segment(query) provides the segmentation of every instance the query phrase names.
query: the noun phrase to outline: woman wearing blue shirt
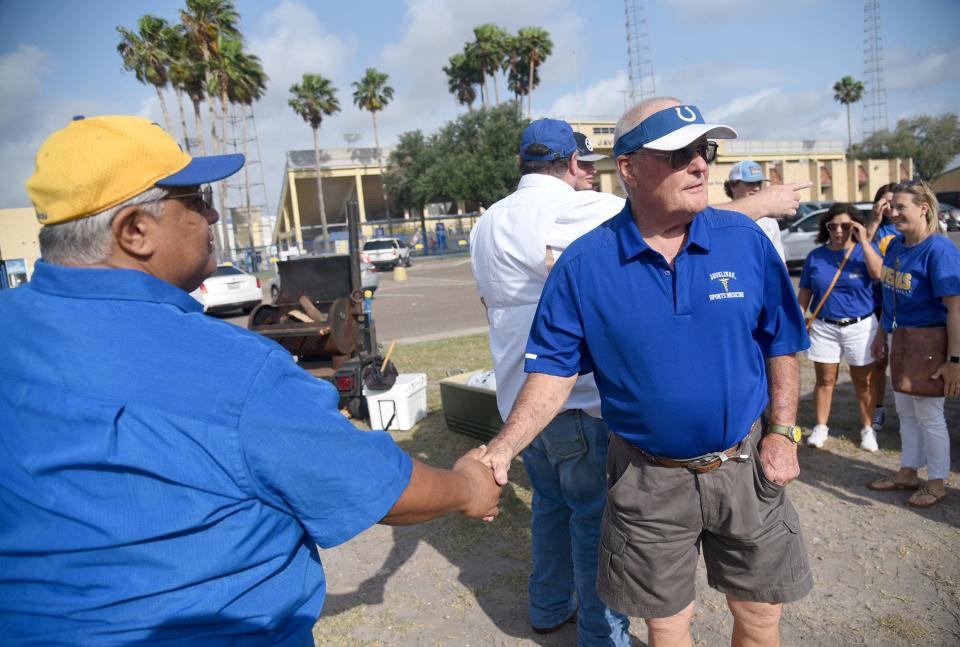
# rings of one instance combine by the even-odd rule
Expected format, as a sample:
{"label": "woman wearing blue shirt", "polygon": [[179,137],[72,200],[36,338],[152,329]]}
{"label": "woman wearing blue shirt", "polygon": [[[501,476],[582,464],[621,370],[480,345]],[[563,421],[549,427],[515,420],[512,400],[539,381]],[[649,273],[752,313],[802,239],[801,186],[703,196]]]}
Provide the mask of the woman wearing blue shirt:
{"label": "woman wearing blue shirt", "polygon": [[[944,396],[960,396],[960,250],[948,239],[940,235],[936,197],[925,183],[917,181],[898,185],[894,191],[891,220],[901,235],[891,242],[883,258],[873,249],[867,249],[866,262],[872,276],[881,280],[883,295],[882,328],[889,334],[896,327],[947,327],[947,359],[930,377],[944,380]],[[944,397],[923,397],[894,392],[895,402],[900,421],[901,449],[901,467],[893,477],[880,479],[870,484],[871,489],[884,490],[904,489],[916,491],[907,502],[913,507],[930,507],[946,496],[945,483],[950,467],[950,444],[944,412]],[[885,354],[888,341],[885,335],[877,335],[872,350],[877,354]],[[927,483],[922,485],[917,472],[923,466],[927,467]],[[855,232],[860,240],[865,239],[866,231],[860,226]]]}
{"label": "woman wearing blue shirt", "polygon": [[[877,245],[882,256],[891,241],[899,234],[889,220],[894,188],[897,183],[889,183],[880,187],[875,194],[870,221],[865,226],[871,241]],[[887,358],[875,356],[871,378],[871,389],[874,408],[872,420],[872,425],[876,433],[880,432],[884,425],[886,418],[885,400],[886,384]],[[882,292],[878,281],[874,281],[875,313],[879,321],[882,311]]]}
{"label": "woman wearing blue shirt", "polygon": [[828,420],[841,359],[847,362],[857,396],[861,421],[861,448],[872,452],[878,449],[872,422],[873,407],[870,380],[874,359],[869,346],[879,327],[874,312],[873,283],[866,266],[863,249],[851,236],[854,223],[863,226],[862,216],[851,203],[836,203],[820,218],[817,242],[825,244],[812,250],[805,260],[799,284],[798,300],[803,309],[815,310],[832,283],[843,260],[847,260],[831,291],[809,327],[810,345],[806,356],[815,363],[816,383],[814,394],[816,424],[807,440],[808,445],[822,448],[829,436]]}

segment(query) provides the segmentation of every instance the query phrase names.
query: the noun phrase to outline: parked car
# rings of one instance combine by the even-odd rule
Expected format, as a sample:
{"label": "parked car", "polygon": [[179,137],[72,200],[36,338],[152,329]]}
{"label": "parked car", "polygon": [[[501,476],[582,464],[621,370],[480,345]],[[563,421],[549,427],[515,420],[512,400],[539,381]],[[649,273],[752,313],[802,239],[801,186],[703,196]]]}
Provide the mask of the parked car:
{"label": "parked car", "polygon": [[411,249],[401,239],[387,237],[388,238],[374,238],[366,241],[363,246],[363,251],[367,253],[371,262],[379,269],[391,269],[399,265],[411,267]]}
{"label": "parked car", "polygon": [[960,231],[960,208],[952,206],[943,202],[939,202],[938,214],[940,221],[942,230],[946,232]]}
{"label": "parked car", "polygon": [[192,292],[191,296],[202,304],[206,313],[239,309],[248,314],[255,307],[261,303],[263,294],[259,279],[231,265],[222,265],[217,267],[213,275],[204,280],[200,287]]}
{"label": "parked car", "polygon": [[778,224],[781,231],[788,229],[793,224],[797,222],[812,212],[825,209],[835,203],[835,201],[804,201],[800,202],[795,215],[778,219]]}
{"label": "parked car", "polygon": [[[376,268],[366,253],[361,252],[360,257],[361,279],[361,289],[375,292],[379,286],[379,276]],[[272,301],[276,303],[280,290],[281,283],[279,274],[271,279],[270,284],[270,292]]]}
{"label": "parked car", "polygon": [[[816,241],[819,225],[819,220],[822,214],[826,212],[826,207],[811,212],[790,226],[782,233],[781,240],[784,250],[787,267],[791,269],[797,269],[801,268],[809,252],[820,245]],[[854,203],[854,205],[867,221],[871,217],[872,203],[866,202]]]}

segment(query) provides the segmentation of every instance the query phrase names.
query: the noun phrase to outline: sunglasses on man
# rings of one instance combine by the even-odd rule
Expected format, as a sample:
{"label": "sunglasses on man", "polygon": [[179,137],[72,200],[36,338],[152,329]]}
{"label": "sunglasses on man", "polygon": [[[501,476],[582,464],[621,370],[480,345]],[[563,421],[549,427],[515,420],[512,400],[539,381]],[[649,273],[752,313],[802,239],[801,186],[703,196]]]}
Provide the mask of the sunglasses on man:
{"label": "sunglasses on man", "polygon": [[713,162],[716,158],[718,147],[718,143],[711,141],[704,142],[695,142],[683,148],[672,151],[658,151],[642,148],[638,149],[635,153],[641,153],[647,156],[660,158],[668,160],[673,170],[679,170],[687,167],[694,158],[698,155],[702,157],[708,164]]}
{"label": "sunglasses on man", "polygon": [[[184,200],[186,205],[193,210],[200,211],[209,210],[213,208],[213,194],[211,185],[204,185],[196,192],[181,194],[174,194],[167,197],[170,199]],[[193,200],[186,200],[191,198]]]}

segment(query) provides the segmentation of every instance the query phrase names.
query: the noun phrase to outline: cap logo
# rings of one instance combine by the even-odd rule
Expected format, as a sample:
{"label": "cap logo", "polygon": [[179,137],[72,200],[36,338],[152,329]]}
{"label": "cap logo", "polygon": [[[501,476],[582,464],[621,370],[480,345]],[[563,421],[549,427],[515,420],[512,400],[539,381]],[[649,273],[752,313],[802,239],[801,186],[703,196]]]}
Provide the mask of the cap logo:
{"label": "cap logo", "polygon": [[[680,106],[675,108],[678,118],[686,122],[696,122],[697,118],[697,114],[692,110],[690,106]],[[690,116],[684,116],[683,111],[686,111]]]}
{"label": "cap logo", "polygon": [[594,150],[591,140],[589,138],[589,137],[584,136],[584,145],[587,151],[591,152],[595,151]]}

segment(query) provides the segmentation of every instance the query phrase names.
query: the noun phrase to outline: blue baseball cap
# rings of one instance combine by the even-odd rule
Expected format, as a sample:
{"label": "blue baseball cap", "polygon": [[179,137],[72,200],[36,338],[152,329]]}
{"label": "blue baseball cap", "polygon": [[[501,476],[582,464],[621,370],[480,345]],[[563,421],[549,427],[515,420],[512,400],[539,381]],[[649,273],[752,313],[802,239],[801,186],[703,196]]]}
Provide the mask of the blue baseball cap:
{"label": "blue baseball cap", "polygon": [[[543,118],[530,123],[524,130],[521,137],[519,149],[519,157],[525,161],[552,161],[568,157],[577,151],[577,146],[572,128],[566,121]],[[539,144],[547,148],[548,152],[541,154],[527,153],[527,149],[533,144]]]}
{"label": "blue baseball cap", "polygon": [[763,175],[761,167],[757,162],[750,160],[744,160],[733,165],[728,177],[728,181],[739,181],[751,183],[768,181]]}
{"label": "blue baseball cap", "polygon": [[578,161],[587,162],[594,162],[609,157],[595,152],[591,140],[585,135],[578,132],[574,132],[574,137],[577,145]]}

